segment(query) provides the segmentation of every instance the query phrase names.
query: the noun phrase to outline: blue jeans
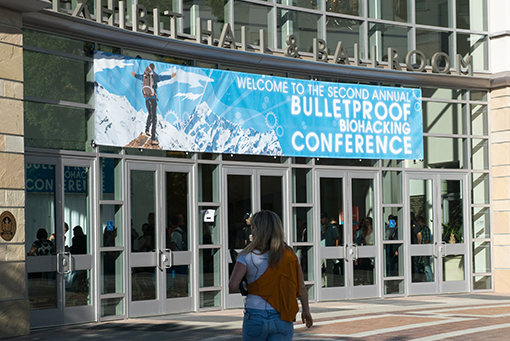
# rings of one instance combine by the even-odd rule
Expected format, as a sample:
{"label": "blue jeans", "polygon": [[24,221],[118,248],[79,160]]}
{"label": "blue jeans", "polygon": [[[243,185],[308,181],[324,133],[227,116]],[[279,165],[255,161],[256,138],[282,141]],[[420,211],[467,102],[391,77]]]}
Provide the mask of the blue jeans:
{"label": "blue jeans", "polygon": [[434,282],[434,274],[433,274],[431,265],[429,264],[430,265],[425,265],[424,270],[426,277],[426,281],[429,282]]}
{"label": "blue jeans", "polygon": [[245,311],[243,325],[243,341],[253,341],[258,340],[279,341],[292,340],[294,331],[293,322],[282,321],[280,315],[277,311],[270,311],[255,309],[247,309]]}
{"label": "blue jeans", "polygon": [[431,263],[430,256],[425,256],[424,261],[424,270],[426,277],[426,281],[429,282],[434,282],[434,272],[433,274]]}

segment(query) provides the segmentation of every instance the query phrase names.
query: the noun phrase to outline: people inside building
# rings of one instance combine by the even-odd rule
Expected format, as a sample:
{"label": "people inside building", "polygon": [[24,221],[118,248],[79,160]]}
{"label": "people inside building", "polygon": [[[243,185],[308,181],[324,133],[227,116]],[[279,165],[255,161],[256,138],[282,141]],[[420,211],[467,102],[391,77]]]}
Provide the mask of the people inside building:
{"label": "people inside building", "polygon": [[357,224],[357,228],[355,229],[353,237],[353,241],[355,245],[361,245],[364,243],[364,239],[363,232],[364,225],[363,218],[359,223],[358,225],[357,222],[354,222],[355,226]]}
{"label": "people inside building", "polygon": [[[65,276],[66,286],[66,292],[78,294],[88,293],[89,285],[87,275],[87,270],[73,270]],[[72,244],[70,248],[70,252],[74,255],[80,255],[87,254],[87,236],[85,235],[81,226],[78,225],[73,228],[73,233]],[[81,299],[85,299],[81,295]]]}
{"label": "people inside building", "polygon": [[[421,240],[421,244],[430,244],[433,242],[430,228],[425,224],[425,220],[423,216],[418,216],[416,220],[418,225],[421,230],[421,234],[420,238]],[[420,257],[419,261],[423,264],[426,282],[434,282],[434,274],[432,268],[431,260],[431,256],[428,255]]]}
{"label": "people inside building", "polygon": [[[132,269],[132,277],[133,285],[132,300],[134,301],[155,299],[156,296],[154,280],[154,267],[138,267]],[[135,239],[133,252],[150,252],[154,250],[153,244],[154,240],[154,213],[148,213],[148,222],[142,225],[142,234],[136,241]]]}
{"label": "people inside building", "polygon": [[147,252],[147,244],[146,239],[148,235],[148,230],[151,226],[147,223],[142,224],[142,235],[141,235],[134,241],[133,246],[133,252]]}
{"label": "people inside building", "polygon": [[250,243],[252,238],[251,227],[250,219],[251,217],[251,213],[247,212],[243,217],[244,223],[243,230],[245,246],[249,244]]}
{"label": "people inside building", "polygon": [[[172,278],[170,284],[173,289],[169,296],[173,297],[187,297],[189,294],[189,289],[187,283],[189,282],[188,277],[188,267],[184,265],[176,265],[178,266],[173,266],[167,271],[172,273]],[[184,215],[181,213],[177,213],[174,219],[176,223],[171,234],[170,243],[170,249],[174,252],[187,251],[187,228]],[[210,266],[210,257],[206,256],[205,263],[206,267]]]}
{"label": "people inside building", "polygon": [[136,229],[134,227],[134,223],[132,218],[131,221],[131,246],[133,251],[134,249],[134,244],[135,242],[140,236]]}
{"label": "people inside building", "polygon": [[187,250],[187,227],[185,221],[184,215],[180,213],[176,215],[177,220],[177,224],[173,230],[171,236],[171,240],[170,249],[174,251],[183,251]]}
{"label": "people inside building", "polygon": [[[64,222],[64,239],[65,251],[68,252],[70,251],[67,245],[65,245],[65,241],[67,237],[66,235],[69,230],[69,226],[68,223]],[[55,246],[56,249],[57,247],[56,233],[52,233],[49,237],[48,240],[52,242]]]}
{"label": "people inside building", "polygon": [[[355,285],[369,285],[374,284],[374,262],[373,258],[366,258],[360,257],[354,261],[354,266],[356,275],[354,279]],[[362,218],[360,226],[355,234],[355,239],[359,244],[356,245],[365,246],[370,246],[374,245],[374,240],[373,221],[371,217],[367,217],[363,219]]]}
{"label": "people inside building", "polygon": [[[387,268],[386,275],[389,276],[398,276],[398,249],[400,244],[386,244],[386,264]],[[386,224],[387,228],[386,235],[386,240],[398,240],[398,216],[391,214],[388,217],[388,221]]]}
{"label": "people inside building", "polygon": [[[411,211],[410,216],[411,244],[415,245],[417,244],[421,244],[421,229],[416,220],[415,213]],[[418,282],[422,281],[422,278],[424,271],[423,263],[419,263],[420,257],[416,256],[411,257],[412,261],[412,282]]]}
{"label": "people inside building", "polygon": [[137,248],[139,252],[152,252],[155,247],[155,215],[153,212],[149,212],[147,219],[147,223],[142,225],[142,237],[144,238],[139,237],[140,242]]}
{"label": "people inside building", "polygon": [[72,245],[70,248],[71,253],[74,254],[86,254],[87,252],[87,238],[83,231],[83,228],[78,225],[73,228],[73,233],[74,235],[72,239]]}
{"label": "people inside building", "polygon": [[[335,246],[339,246],[339,241],[340,237],[337,226],[335,226],[335,220],[330,220],[327,212],[323,212],[321,215],[321,246],[330,247]],[[321,263],[322,281],[322,287],[331,287],[334,285],[335,275],[338,271],[337,265],[337,261],[334,259],[322,259]]]}
{"label": "people inside building", "polygon": [[33,243],[28,253],[28,256],[38,256],[55,255],[55,245],[48,238],[48,232],[44,229],[40,228],[37,232],[36,236],[37,240]]}
{"label": "people inside building", "polygon": [[421,242],[419,242],[419,238],[421,238],[421,229],[419,225],[417,224],[414,211],[410,213],[411,219],[410,223],[411,231],[411,243],[414,244],[421,244]]}
{"label": "people inside building", "polygon": [[327,212],[323,212],[321,215],[321,246],[338,246],[340,237],[337,226],[329,220],[329,216]]}
{"label": "people inside building", "polygon": [[300,218],[297,218],[296,223],[296,233],[297,241],[300,242],[306,242],[307,240],[307,222]]}
{"label": "people inside building", "polygon": [[[253,215],[251,221],[253,240],[243,251],[239,256],[229,282],[230,291],[237,289],[243,278],[246,276],[248,293],[245,303],[245,310],[243,324],[243,340],[292,340],[294,329],[293,323],[299,310],[296,298],[300,299],[302,307],[301,321],[309,328],[314,324],[309,307],[307,290],[304,283],[302,271],[297,257],[292,248],[284,242],[284,233],[282,223],[278,215],[271,211],[260,211]],[[291,280],[280,281],[283,276]]]}
{"label": "people inside building", "polygon": [[[115,279],[116,267],[116,261],[119,256],[119,253],[114,251],[101,252],[103,259],[104,290],[105,293],[114,293],[115,291],[116,277]],[[115,226],[111,227],[106,226],[104,230],[103,235],[103,247],[114,247],[116,243],[115,244],[115,240],[117,235],[117,231]]]}
{"label": "people inside building", "polygon": [[116,242],[117,231],[115,226],[111,227],[107,227],[109,226],[105,227],[103,235],[103,247],[111,247],[115,246]]}
{"label": "people inside building", "polygon": [[373,225],[373,221],[371,217],[367,217],[364,219],[362,232],[363,234],[363,241],[364,239],[363,245],[374,245],[374,236]]}

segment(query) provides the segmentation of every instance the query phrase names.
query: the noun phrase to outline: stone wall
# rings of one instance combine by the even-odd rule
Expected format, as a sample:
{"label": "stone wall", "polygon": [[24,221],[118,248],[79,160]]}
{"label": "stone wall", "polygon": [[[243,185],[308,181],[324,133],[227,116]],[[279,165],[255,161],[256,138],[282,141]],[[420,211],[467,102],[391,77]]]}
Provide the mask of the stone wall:
{"label": "stone wall", "polygon": [[492,196],[493,220],[491,225],[492,229],[494,250],[493,254],[494,280],[494,288],[496,292],[505,293],[510,293],[510,87],[491,91],[491,111],[490,115],[491,129],[491,146]]}
{"label": "stone wall", "polygon": [[23,105],[23,71],[22,28],[22,17],[20,13],[0,8],[0,176],[0,215],[5,211],[9,211],[14,215],[17,224],[15,236],[9,242],[0,237],[0,338],[30,334],[30,312],[26,286],[25,255],[25,220],[24,211],[25,203],[24,180]]}

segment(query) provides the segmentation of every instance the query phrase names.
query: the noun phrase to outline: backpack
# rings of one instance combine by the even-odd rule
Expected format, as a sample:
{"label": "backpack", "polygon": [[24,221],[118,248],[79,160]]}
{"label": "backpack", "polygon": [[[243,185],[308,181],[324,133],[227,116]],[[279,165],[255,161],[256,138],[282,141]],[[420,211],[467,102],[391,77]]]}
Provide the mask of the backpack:
{"label": "backpack", "polygon": [[145,98],[147,98],[155,96],[156,94],[154,86],[154,73],[152,69],[148,66],[147,68],[146,66],[143,76],[142,85],[142,92]]}
{"label": "backpack", "polygon": [[181,234],[181,245],[176,245],[179,247],[180,251],[184,251],[187,250],[187,238],[185,233],[182,229],[182,228],[179,227],[175,229],[174,232],[177,232]]}

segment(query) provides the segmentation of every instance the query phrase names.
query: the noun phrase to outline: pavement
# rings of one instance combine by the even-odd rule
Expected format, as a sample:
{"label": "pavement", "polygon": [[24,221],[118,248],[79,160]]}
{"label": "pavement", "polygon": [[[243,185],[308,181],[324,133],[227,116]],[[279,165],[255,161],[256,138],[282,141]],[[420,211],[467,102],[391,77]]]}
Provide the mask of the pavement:
{"label": "pavement", "polygon": [[[478,293],[474,294],[456,294],[335,301],[315,303],[310,305],[315,325],[308,330],[302,323],[296,322],[294,340],[392,340],[396,341],[409,340],[421,341],[430,340],[453,340],[457,341],[480,340],[510,340],[510,295],[490,293]],[[47,329],[32,330],[29,336],[10,338],[6,340],[143,340],[153,341],[168,340],[202,340],[206,341],[233,340],[241,340],[242,319],[243,313],[242,309],[230,309],[218,311],[167,315],[69,326]]]}

